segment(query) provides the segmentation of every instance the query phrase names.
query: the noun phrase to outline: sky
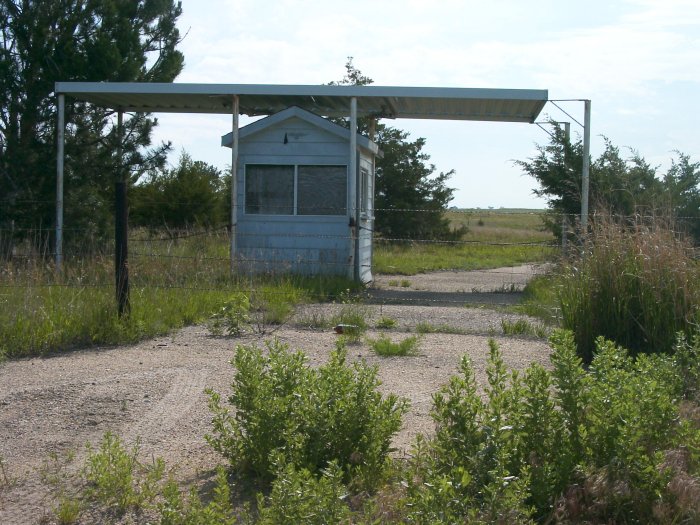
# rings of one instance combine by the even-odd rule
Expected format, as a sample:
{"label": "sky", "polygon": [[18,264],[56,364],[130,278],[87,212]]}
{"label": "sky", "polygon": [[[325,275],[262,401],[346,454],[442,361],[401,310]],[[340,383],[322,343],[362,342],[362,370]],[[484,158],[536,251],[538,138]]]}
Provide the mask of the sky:
{"label": "sky", "polygon": [[[185,57],[185,68],[175,82],[251,84],[324,84],[342,79],[347,58],[352,56],[354,65],[376,85],[487,88],[547,89],[551,100],[577,100],[558,103],[569,115],[548,102],[538,120],[570,121],[573,138],[582,137],[583,99],[591,99],[591,155],[595,160],[603,150],[605,136],[628,158],[633,148],[663,174],[678,150],[700,162],[700,0],[590,0],[582,3],[569,0],[399,0],[355,0],[351,2],[320,0],[182,0],[183,13],[178,23],[183,40],[179,47]],[[538,183],[519,169],[513,161],[531,159],[550,138],[544,130],[533,124],[414,120],[383,121],[409,132],[411,138],[423,137],[436,172],[456,171],[448,184],[455,189],[452,205],[467,208],[545,208],[546,202],[532,194]],[[155,139],[173,142],[172,164],[183,151],[224,170],[230,163],[230,149],[220,147],[220,137],[231,129],[231,116],[160,114]],[[241,117],[241,126],[252,120]]]}

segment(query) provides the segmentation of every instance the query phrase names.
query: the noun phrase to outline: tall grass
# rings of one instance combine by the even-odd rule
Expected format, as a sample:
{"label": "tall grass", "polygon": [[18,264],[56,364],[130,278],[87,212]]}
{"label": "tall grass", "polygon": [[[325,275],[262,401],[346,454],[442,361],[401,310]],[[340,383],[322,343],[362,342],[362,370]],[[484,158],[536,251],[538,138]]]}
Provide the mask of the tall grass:
{"label": "tall grass", "polygon": [[116,313],[112,255],[106,250],[91,246],[85,246],[86,257],[68,257],[61,275],[55,274],[52,263],[35,250],[28,257],[0,264],[0,357],[24,357],[95,344],[115,344],[131,342],[165,333],[173,329],[203,321],[216,312],[239,292],[250,296],[256,322],[266,324],[283,322],[295,304],[306,301],[331,299],[356,285],[346,279],[333,276],[266,275],[262,276],[232,275],[226,257],[226,243],[224,237],[208,236],[196,236],[186,239],[143,239],[132,241],[132,253],[130,258],[131,314],[121,320]]}
{"label": "tall grass", "polygon": [[598,217],[594,224],[587,248],[581,256],[564,267],[559,296],[563,326],[574,331],[579,352],[586,363],[591,361],[596,337],[603,336],[629,349],[632,354],[671,351],[679,331],[689,336],[698,329],[700,302],[700,267],[692,255],[691,247],[677,237],[665,221],[655,220],[648,224],[641,221],[619,222],[606,217]]}

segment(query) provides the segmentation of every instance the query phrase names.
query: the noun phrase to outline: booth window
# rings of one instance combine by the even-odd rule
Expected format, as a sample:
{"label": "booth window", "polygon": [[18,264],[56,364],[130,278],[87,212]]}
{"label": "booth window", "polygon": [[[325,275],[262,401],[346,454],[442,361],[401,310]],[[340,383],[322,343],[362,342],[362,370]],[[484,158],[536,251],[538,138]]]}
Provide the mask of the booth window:
{"label": "booth window", "polygon": [[247,165],[245,176],[245,210],[247,214],[269,214],[292,215],[294,211],[294,187],[295,171],[294,166],[276,165]]}
{"label": "booth window", "polygon": [[251,165],[245,167],[245,214],[312,215],[345,215],[347,199],[347,166],[339,165]]}

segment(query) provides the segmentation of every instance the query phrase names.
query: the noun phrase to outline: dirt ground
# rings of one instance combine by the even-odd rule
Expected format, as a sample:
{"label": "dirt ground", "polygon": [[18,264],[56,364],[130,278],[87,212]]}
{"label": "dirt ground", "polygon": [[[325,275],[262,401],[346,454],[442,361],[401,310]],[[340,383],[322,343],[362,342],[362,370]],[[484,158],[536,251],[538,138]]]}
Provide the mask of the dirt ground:
{"label": "dirt ground", "polygon": [[[262,343],[273,336],[308,355],[311,365],[325,362],[338,336],[331,330],[308,329],[311,320],[331,316],[336,305],[303,305],[286,325],[270,329],[266,334],[250,333],[238,338],[213,336],[205,326],[188,327],[166,336],[128,346],[91,348],[50,357],[12,361],[0,366],[0,524],[51,523],[52,495],[42,477],[56,471],[50,458],[55,455],[67,473],[76,471],[86,458],[86,443],[97,445],[106,431],[112,431],[128,443],[140,442],[143,458],[162,457],[182,483],[196,483],[208,477],[214,467],[224,462],[204,441],[204,435],[211,429],[205,389],[210,387],[226,395],[232,378],[231,356],[237,344]],[[407,336],[420,321],[451,328],[462,333],[435,333],[422,335],[418,356],[385,358],[375,356],[364,342],[349,347],[348,357],[378,365],[383,392],[392,392],[409,399],[411,408],[394,443],[399,455],[408,452],[416,434],[431,434],[432,424],[429,414],[432,394],[455,373],[461,356],[466,353],[472,358],[478,383],[484,385],[489,336],[496,336],[508,367],[522,369],[534,361],[548,365],[549,347],[541,340],[500,336],[502,319],[516,320],[517,316],[492,309],[459,306],[424,306],[410,305],[367,305],[369,318],[375,320],[384,315],[399,321],[390,336],[396,340]],[[473,288],[470,278],[479,279],[479,291],[502,290],[512,282],[518,286],[539,269],[535,267],[493,270],[491,283],[482,272],[444,272],[408,278],[413,289],[442,292],[462,292]],[[389,287],[389,278],[380,278],[378,288]],[[367,335],[375,338],[379,332],[370,330]],[[70,462],[65,459],[70,454],[76,456]]]}

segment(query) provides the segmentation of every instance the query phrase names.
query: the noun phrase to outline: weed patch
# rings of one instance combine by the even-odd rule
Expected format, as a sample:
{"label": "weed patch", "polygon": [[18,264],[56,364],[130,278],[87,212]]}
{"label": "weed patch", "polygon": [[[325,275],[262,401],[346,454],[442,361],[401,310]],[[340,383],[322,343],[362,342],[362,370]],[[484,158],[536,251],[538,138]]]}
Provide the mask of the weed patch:
{"label": "weed patch", "polygon": [[426,321],[422,321],[416,324],[415,331],[419,334],[437,333],[456,334],[463,334],[467,333],[466,330],[461,329],[447,324],[440,324],[436,325]]}
{"label": "weed patch", "polygon": [[503,335],[510,336],[522,336],[522,335],[535,337],[539,338],[543,338],[547,337],[547,331],[545,327],[540,324],[534,324],[526,319],[519,319],[515,321],[511,321],[506,319],[501,319],[501,326]]}
{"label": "weed patch", "polygon": [[382,316],[375,322],[375,327],[379,329],[389,329],[393,328],[397,326],[397,320],[390,317]]}
{"label": "weed patch", "polygon": [[367,341],[371,349],[377,354],[384,357],[414,355],[418,352],[419,338],[416,336],[410,336],[398,342],[394,342],[387,335],[380,335],[377,339],[368,338]]}
{"label": "weed patch", "polygon": [[94,500],[109,508],[114,508],[120,515],[130,509],[138,510],[151,503],[160,491],[159,485],[164,475],[165,464],[161,458],[155,459],[152,465],[143,464],[138,459],[139,447],[136,443],[130,450],[126,448],[118,437],[109,432],[105,434],[98,450],[93,450],[88,446],[89,454],[86,467],[85,478],[89,484],[87,495],[88,499]]}

